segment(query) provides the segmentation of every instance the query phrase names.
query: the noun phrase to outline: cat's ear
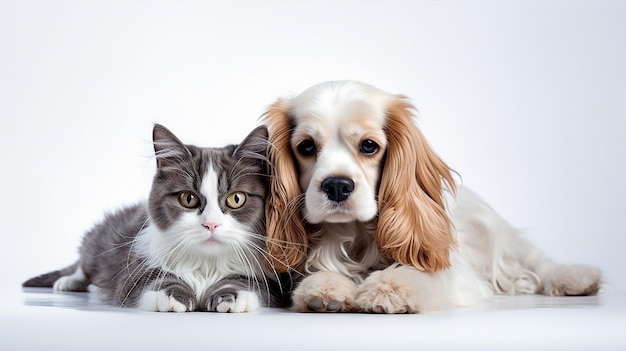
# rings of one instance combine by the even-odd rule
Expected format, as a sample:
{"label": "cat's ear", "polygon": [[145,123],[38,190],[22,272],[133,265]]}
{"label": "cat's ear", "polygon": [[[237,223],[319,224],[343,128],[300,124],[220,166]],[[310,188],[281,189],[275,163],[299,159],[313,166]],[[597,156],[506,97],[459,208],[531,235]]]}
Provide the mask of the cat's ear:
{"label": "cat's ear", "polygon": [[242,143],[237,146],[234,152],[234,155],[238,155],[242,157],[260,160],[266,162],[267,162],[267,156],[269,144],[268,139],[268,129],[264,126],[259,126],[249,133],[242,142]]}
{"label": "cat's ear", "polygon": [[170,131],[165,127],[159,124],[155,124],[153,130],[153,142],[156,160],[157,162],[157,168],[169,167],[178,164],[191,155],[191,154],[187,147]]}

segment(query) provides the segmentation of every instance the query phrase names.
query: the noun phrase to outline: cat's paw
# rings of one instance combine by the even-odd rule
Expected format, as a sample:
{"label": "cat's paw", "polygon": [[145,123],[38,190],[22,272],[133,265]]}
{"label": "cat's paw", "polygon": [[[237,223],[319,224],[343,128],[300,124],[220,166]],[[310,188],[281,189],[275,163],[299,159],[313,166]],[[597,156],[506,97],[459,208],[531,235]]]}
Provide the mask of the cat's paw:
{"label": "cat's paw", "polygon": [[[158,291],[146,291],[142,296],[139,308],[145,311],[162,312],[184,312],[193,311],[194,307],[194,304],[192,299],[186,299],[179,297],[179,299],[175,298],[173,294],[170,293],[165,289]],[[185,304],[180,300],[187,300]]]}
{"label": "cat's paw", "polygon": [[298,285],[293,294],[293,303],[292,310],[299,312],[343,312],[356,311],[357,306],[354,302],[357,285],[352,280],[339,273],[331,272],[318,272],[307,277]]}
{"label": "cat's paw", "polygon": [[85,279],[75,277],[73,274],[69,276],[64,276],[55,281],[53,288],[54,291],[63,291],[80,292],[84,292],[88,291],[89,282]]}
{"label": "cat's paw", "polygon": [[258,309],[260,305],[258,294],[248,291],[242,290],[235,293],[229,293],[219,294],[213,298],[208,307],[209,311],[213,310],[217,312],[226,313],[230,312],[233,313],[252,312]]}
{"label": "cat's paw", "polygon": [[557,268],[544,282],[544,294],[552,296],[580,296],[597,295],[601,284],[601,274],[600,270],[594,267],[583,265],[568,265]]}

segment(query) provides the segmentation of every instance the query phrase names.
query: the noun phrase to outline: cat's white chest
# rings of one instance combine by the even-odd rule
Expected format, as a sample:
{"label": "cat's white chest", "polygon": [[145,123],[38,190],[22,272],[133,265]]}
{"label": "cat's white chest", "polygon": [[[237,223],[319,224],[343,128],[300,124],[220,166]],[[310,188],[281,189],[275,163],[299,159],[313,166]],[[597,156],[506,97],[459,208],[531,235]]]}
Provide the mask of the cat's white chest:
{"label": "cat's white chest", "polygon": [[199,267],[189,270],[185,268],[181,269],[181,267],[176,267],[178,271],[170,271],[175,275],[189,285],[193,290],[197,299],[201,299],[205,292],[214,284],[231,274],[231,273],[225,271],[216,265],[215,262],[207,262],[205,267]]}
{"label": "cat's white chest", "polygon": [[187,249],[184,245],[172,245],[170,233],[164,233],[154,226],[149,224],[138,236],[133,250],[145,259],[147,267],[160,269],[176,276],[191,287],[199,300],[211,286],[230,275],[248,275],[251,271],[242,260],[241,256],[232,251],[223,251],[213,257],[207,256],[196,251]]}

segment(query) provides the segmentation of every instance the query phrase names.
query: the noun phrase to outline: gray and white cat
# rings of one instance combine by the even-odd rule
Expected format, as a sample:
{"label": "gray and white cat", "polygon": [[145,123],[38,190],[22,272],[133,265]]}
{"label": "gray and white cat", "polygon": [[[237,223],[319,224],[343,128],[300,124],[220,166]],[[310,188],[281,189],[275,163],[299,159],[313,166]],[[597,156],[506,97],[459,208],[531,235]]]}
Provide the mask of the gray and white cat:
{"label": "gray and white cat", "polygon": [[103,221],[86,233],[79,249],[80,260],[69,267],[33,278],[23,283],[24,287],[52,287],[58,291],[86,291],[89,284],[97,286],[104,300],[108,303],[151,311],[197,311],[242,312],[253,311],[261,305],[271,306],[286,304],[279,276],[263,268],[265,229],[264,204],[268,186],[266,152],[268,146],[266,127],[259,127],[250,133],[240,145],[232,145],[221,148],[203,148],[183,144],[172,132],[160,125],[154,125],[153,138],[157,167],[148,201],[118,211],[105,217]]}

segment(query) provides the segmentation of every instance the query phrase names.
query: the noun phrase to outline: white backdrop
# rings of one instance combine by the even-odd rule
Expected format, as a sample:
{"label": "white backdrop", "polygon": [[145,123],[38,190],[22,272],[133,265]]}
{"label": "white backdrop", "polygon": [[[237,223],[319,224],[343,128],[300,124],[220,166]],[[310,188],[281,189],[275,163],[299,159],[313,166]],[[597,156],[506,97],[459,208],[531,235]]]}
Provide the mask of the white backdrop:
{"label": "white backdrop", "polygon": [[559,262],[586,262],[603,268],[609,289],[626,289],[625,219],[626,139],[626,2],[614,1],[362,1],[203,1],[4,1],[0,3],[0,87],[2,228],[1,281],[4,288],[16,289],[24,278],[73,262],[82,233],[100,219],[103,212],[146,197],[154,168],[150,142],[152,123],[163,123],[185,141],[211,147],[240,141],[257,123],[262,111],[279,96],[296,94],[309,86],[325,80],[358,79],[388,91],[410,96],[420,112],[420,125],[438,153],[462,175],[465,184],[477,190],[514,225],[525,228],[528,237]]}

